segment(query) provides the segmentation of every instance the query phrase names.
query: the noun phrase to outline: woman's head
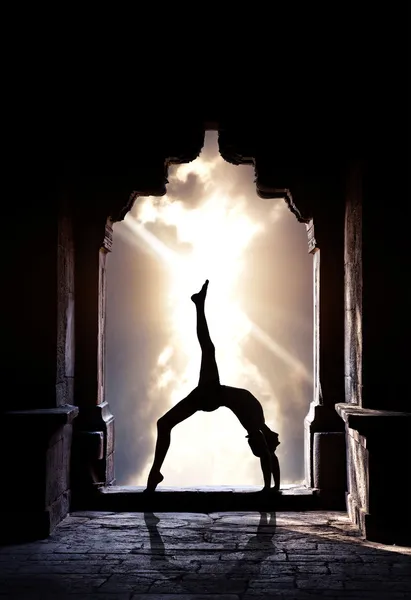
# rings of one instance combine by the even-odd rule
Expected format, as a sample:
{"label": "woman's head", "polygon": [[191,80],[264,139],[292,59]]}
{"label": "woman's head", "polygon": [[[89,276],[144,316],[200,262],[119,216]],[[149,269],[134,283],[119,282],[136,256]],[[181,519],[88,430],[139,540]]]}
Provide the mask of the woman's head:
{"label": "woman's head", "polygon": [[265,425],[264,432],[264,436],[266,440],[269,449],[271,453],[274,453],[280,442],[278,438],[278,433],[275,432],[266,426]]}

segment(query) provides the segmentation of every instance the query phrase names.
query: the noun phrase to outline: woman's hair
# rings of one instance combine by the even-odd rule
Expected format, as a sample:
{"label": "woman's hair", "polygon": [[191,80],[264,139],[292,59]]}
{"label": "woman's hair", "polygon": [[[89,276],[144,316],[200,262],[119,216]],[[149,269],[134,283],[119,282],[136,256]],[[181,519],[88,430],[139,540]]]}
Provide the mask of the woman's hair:
{"label": "woman's hair", "polygon": [[266,445],[265,438],[261,431],[257,431],[252,434],[246,436],[249,445],[253,453],[257,457],[263,457],[267,453],[267,449]]}
{"label": "woman's hair", "polygon": [[262,430],[252,435],[247,435],[248,443],[254,455],[258,457],[262,457],[267,451],[267,446],[270,453],[274,453],[276,449],[280,442],[278,440],[278,434],[274,432],[264,425]]}
{"label": "woman's hair", "polygon": [[273,431],[266,425],[264,425],[263,431],[270,453],[274,453],[280,442],[278,438],[278,433],[277,433]]}

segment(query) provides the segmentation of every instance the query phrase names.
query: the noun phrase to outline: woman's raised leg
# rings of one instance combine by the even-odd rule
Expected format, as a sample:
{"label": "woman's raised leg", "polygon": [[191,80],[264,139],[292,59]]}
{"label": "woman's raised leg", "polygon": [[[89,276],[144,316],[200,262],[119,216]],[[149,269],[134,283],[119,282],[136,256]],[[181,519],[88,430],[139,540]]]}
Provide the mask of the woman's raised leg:
{"label": "woman's raised leg", "polygon": [[207,279],[198,293],[192,295],[191,298],[196,307],[197,319],[197,335],[202,353],[199,382],[199,386],[210,384],[220,384],[218,369],[215,356],[215,348],[210,336],[207,321],[205,315],[205,301],[209,282]]}
{"label": "woman's raised leg", "polygon": [[162,417],[158,420],[157,425],[158,433],[153,464],[149,474],[146,491],[154,491],[157,485],[164,479],[160,471],[170,445],[172,428],[179,423],[183,421],[199,410],[200,391],[199,388],[205,385],[214,384],[219,385],[219,375],[215,357],[215,349],[210,337],[204,309],[206,295],[209,281],[207,279],[200,291],[191,297],[196,307],[197,317],[197,334],[202,353],[199,382],[199,386],[184,399],[171,409]]}

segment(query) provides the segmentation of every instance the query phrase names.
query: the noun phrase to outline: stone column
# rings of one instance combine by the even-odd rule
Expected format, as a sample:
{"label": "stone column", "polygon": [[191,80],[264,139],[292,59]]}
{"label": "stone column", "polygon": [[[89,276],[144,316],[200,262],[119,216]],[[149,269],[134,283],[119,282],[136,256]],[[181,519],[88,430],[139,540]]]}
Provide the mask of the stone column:
{"label": "stone column", "polygon": [[405,485],[397,492],[390,483],[390,473],[397,470],[397,463],[409,465],[411,458],[409,439],[411,435],[411,414],[409,407],[408,354],[407,327],[410,301],[406,291],[405,278],[409,268],[406,226],[398,211],[389,207],[383,183],[386,175],[386,164],[379,168],[357,162],[350,165],[347,177],[345,244],[345,301],[346,321],[345,344],[345,402],[335,407],[345,423],[347,444],[348,474],[347,506],[351,519],[368,539],[389,543],[411,543],[411,521],[408,516],[411,497],[409,486]]}
{"label": "stone column", "polygon": [[343,236],[343,214],[338,208],[338,198],[330,197],[329,202],[332,209],[327,214],[327,204],[321,212],[317,210],[313,219],[306,225],[309,241],[309,250],[313,255],[314,323],[314,396],[304,423],[305,431],[305,477],[307,486],[319,488],[324,507],[338,507],[344,503],[345,481],[345,450],[343,430],[343,424],[336,414],[335,406],[344,396],[344,366],[343,359],[344,337]]}
{"label": "stone column", "polygon": [[75,505],[81,505],[93,496],[99,486],[114,484],[114,418],[105,399],[104,386],[106,295],[106,255],[111,250],[112,240],[112,223],[96,211],[96,214],[83,214],[78,217],[76,223],[76,358],[75,381],[75,402],[79,409],[79,416],[75,427],[73,473],[75,480]]}
{"label": "stone column", "polygon": [[8,391],[4,398],[3,428],[0,438],[3,479],[6,488],[1,496],[3,511],[7,516],[0,536],[11,540],[46,537],[67,513],[70,506],[70,468],[72,421],[79,411],[73,404],[73,358],[74,322],[73,318],[74,262],[71,212],[67,198],[61,194],[40,205],[30,198],[30,202],[22,201],[18,218],[9,222],[15,223],[14,238],[8,248],[8,266],[12,268],[5,292],[7,306],[3,331],[5,384]]}

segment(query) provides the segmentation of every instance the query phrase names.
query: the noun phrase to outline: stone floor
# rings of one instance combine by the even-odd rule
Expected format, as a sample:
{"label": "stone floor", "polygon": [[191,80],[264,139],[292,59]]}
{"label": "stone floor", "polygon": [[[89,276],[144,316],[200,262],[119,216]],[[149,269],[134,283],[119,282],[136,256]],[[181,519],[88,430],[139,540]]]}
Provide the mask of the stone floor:
{"label": "stone floor", "polygon": [[[321,510],[321,505],[318,490],[308,488],[303,485],[283,484],[280,494],[261,494],[261,486],[234,486],[168,487],[163,485],[159,486],[154,494],[144,494],[145,486],[111,486],[100,488],[97,509],[106,511],[133,512],[144,512],[148,509],[155,512],[210,512],[264,511],[273,509],[277,511],[292,511]],[[341,508],[345,509],[345,497]]]}
{"label": "stone floor", "polygon": [[388,546],[364,541],[357,535],[344,512],[312,512],[244,513],[134,513],[78,512],[68,517],[47,540],[0,547],[0,600],[8,598],[30,600],[41,599],[160,600],[235,600],[283,598],[293,599],[338,598],[355,600],[411,598],[411,548]]}

